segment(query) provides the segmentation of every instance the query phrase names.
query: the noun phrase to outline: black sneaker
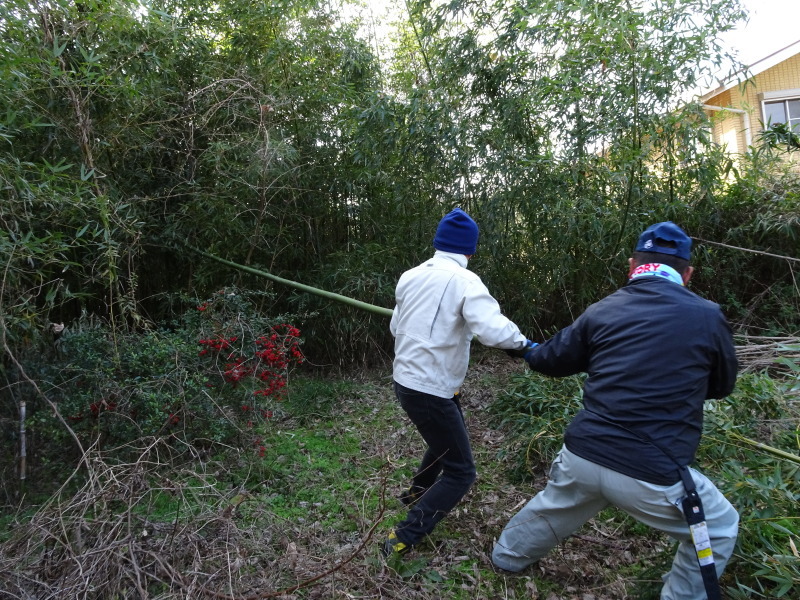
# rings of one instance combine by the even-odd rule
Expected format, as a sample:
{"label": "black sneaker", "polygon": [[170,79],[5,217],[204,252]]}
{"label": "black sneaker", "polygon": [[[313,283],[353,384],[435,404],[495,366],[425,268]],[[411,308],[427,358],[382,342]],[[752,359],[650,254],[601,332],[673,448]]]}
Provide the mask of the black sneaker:
{"label": "black sneaker", "polygon": [[392,530],[384,543],[382,550],[383,556],[387,558],[395,554],[401,556],[407,553],[412,547],[400,541],[396,534],[395,530]]}
{"label": "black sneaker", "polygon": [[410,507],[417,503],[422,496],[427,492],[427,488],[419,487],[421,486],[412,485],[409,489],[405,491],[398,497],[401,502],[406,506]]}

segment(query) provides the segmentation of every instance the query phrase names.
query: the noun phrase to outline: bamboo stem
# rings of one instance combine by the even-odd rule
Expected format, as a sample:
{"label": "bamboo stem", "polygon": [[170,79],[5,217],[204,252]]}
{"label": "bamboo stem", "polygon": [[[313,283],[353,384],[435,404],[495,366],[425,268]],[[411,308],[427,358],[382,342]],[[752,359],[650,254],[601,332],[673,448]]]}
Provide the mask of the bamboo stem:
{"label": "bamboo stem", "polygon": [[361,301],[342,295],[299,283],[279,277],[267,272],[233,262],[222,258],[194,247],[187,245],[188,248],[201,255],[231,267],[260,276],[265,277],[275,282],[287,285],[306,292],[341,302],[356,308],[384,316],[391,317],[394,310]]}
{"label": "bamboo stem", "polygon": [[24,398],[20,400],[20,420],[19,424],[20,446],[19,478],[20,488],[20,497],[24,496],[27,491],[27,433],[26,429],[27,409],[26,401]]}
{"label": "bamboo stem", "polygon": [[800,465],[800,456],[795,455],[793,454],[748,438],[734,431],[730,431],[728,434],[737,439],[760,450],[762,450],[772,455]]}
{"label": "bamboo stem", "polygon": [[[314,294],[341,302],[357,308],[385,316],[392,316],[393,310],[357,300],[341,295],[279,277],[257,269],[229,261],[212,254],[187,245],[192,250],[203,256],[237,269],[261,276],[280,283]],[[734,432],[728,432],[731,436],[756,448],[783,459],[800,464],[800,456],[795,455],[751,439]]]}

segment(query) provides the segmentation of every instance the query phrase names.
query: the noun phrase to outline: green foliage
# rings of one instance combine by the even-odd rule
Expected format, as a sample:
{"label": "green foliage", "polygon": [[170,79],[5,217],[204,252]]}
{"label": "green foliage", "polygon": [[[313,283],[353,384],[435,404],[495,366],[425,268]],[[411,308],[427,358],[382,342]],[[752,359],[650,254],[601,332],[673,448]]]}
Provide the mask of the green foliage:
{"label": "green foliage", "polygon": [[[394,53],[383,63],[334,7],[309,0],[255,6],[246,0],[162,0],[146,7],[127,0],[75,5],[57,0],[34,4],[13,0],[0,7],[4,49],[0,58],[0,179],[8,199],[0,209],[6,232],[0,235],[0,258],[7,269],[2,290],[8,336],[15,344],[51,322],[70,322],[85,312],[102,316],[115,329],[141,328],[175,318],[164,299],[198,288],[205,294],[230,284],[257,289],[263,282],[188,253],[175,239],[284,277],[389,307],[396,278],[429,255],[436,221],[456,204],[470,211],[481,224],[481,243],[473,264],[510,315],[532,335],[545,335],[622,282],[628,253],[638,232],[654,220],[675,219],[695,236],[742,247],[776,249],[789,256],[797,255],[796,182],[788,181],[779,202],[764,203],[760,186],[766,154],[738,171],[731,189],[724,184],[731,162],[708,145],[703,111],[677,101],[724,59],[717,37],[742,17],[736,2],[669,1],[656,7],[618,2],[477,3],[465,0],[438,5],[412,1],[398,28]],[[797,330],[796,296],[789,270],[777,260],[700,247],[698,289],[730,310],[735,321],[754,331]],[[276,312],[317,312],[319,317],[301,324],[321,364],[372,364],[384,358],[392,343],[384,319],[354,319],[352,310],[274,286]]]}
{"label": "green foliage", "polygon": [[[78,331],[66,333],[61,343],[62,358],[43,368],[42,378],[48,383],[46,391],[85,448],[97,442],[104,448],[125,444],[146,436],[179,436],[191,441],[206,438],[217,441],[229,441],[237,430],[228,416],[214,404],[206,387],[210,376],[196,358],[196,341],[181,333],[163,330],[134,335],[112,336],[107,327],[88,327]],[[31,434],[36,442],[30,446],[34,456],[43,459],[55,450],[63,460],[78,450],[71,441],[70,434],[47,406],[36,406],[31,412]]]}
{"label": "green foliage", "polygon": [[[251,263],[262,261],[278,272],[288,267],[306,269],[348,236],[348,180],[334,167],[345,144],[346,123],[363,92],[372,89],[376,70],[372,54],[354,35],[354,26],[342,23],[331,10],[303,0],[256,8],[249,2],[160,2],[144,7],[126,0],[107,3],[3,3],[0,21],[6,44],[1,63],[0,113],[5,115],[0,132],[9,143],[0,148],[0,177],[11,200],[0,212],[15,245],[0,255],[11,269],[5,290],[9,298],[32,297],[43,321],[76,318],[82,310],[105,316],[113,327],[142,326],[146,320],[169,320],[160,300],[167,293],[183,291],[192,278],[210,290],[231,282],[231,275],[205,263],[196,269],[164,244],[174,238],[192,241]],[[28,257],[46,250],[51,259],[28,264]],[[338,200],[330,202],[331,195],[310,192],[334,189]]]}
{"label": "green foliage", "polygon": [[780,380],[763,373],[750,373],[739,376],[736,390],[729,398],[712,403],[706,410],[706,430],[697,460],[739,511],[741,516],[738,546],[732,568],[735,584],[728,587],[730,598],[790,598],[800,589],[800,561],[797,554],[797,542],[800,537],[800,524],[796,517],[796,507],[800,499],[800,465],[740,442],[740,435],[798,456],[800,452],[800,443],[797,436],[800,413],[792,395],[793,379]]}
{"label": "green foliage", "polygon": [[[304,326],[307,333],[309,351],[316,356],[327,354],[334,365],[344,367],[355,362],[367,366],[374,366],[385,363],[387,356],[384,345],[375,340],[386,337],[389,329],[387,317],[364,312],[347,305],[332,302],[319,309],[313,320],[309,320]],[[356,246],[348,252],[337,252],[331,255],[323,268],[312,276],[321,289],[332,290],[349,297],[367,301],[389,309],[394,309],[394,289],[399,275],[396,271],[397,262],[390,247],[384,247],[376,243],[369,243],[362,246]],[[313,307],[319,305],[315,298],[303,299],[301,306]]]}
{"label": "green foliage", "polygon": [[[87,447],[98,437],[106,444],[121,444],[146,436],[169,435],[182,429],[189,439],[204,435],[213,430],[220,436],[226,436],[225,419],[209,419],[215,412],[210,402],[203,402],[203,389],[206,378],[190,355],[195,354],[193,341],[166,331],[155,331],[140,335],[112,336],[107,328],[87,328],[74,333],[68,332],[62,339],[61,348],[66,359],[52,366],[53,373],[48,378],[54,398],[61,412]],[[69,437],[55,417],[42,407],[35,417],[36,429],[59,446],[69,446]]]}
{"label": "green foliage", "polygon": [[433,7],[424,1],[411,4],[415,36],[406,38],[427,67],[408,91],[412,105],[425,107],[414,112],[414,138],[405,147],[414,149],[435,132],[437,139],[426,151],[434,160],[417,185],[425,186],[430,172],[440,184],[430,192],[441,198],[452,199],[473,212],[483,229],[475,265],[511,315],[529,331],[541,333],[569,320],[589,303],[620,284],[624,262],[639,231],[656,219],[675,218],[682,222],[693,205],[712,192],[722,170],[721,157],[702,143],[702,113],[690,107],[675,112],[677,96],[695,86],[707,67],[722,59],[715,36],[741,17],[736,2],[719,3],[709,12],[690,2],[668,2],[653,6],[612,2],[545,2],[532,5],[509,1],[487,5],[466,0]]}
{"label": "green foliage", "polygon": [[787,123],[772,123],[767,125],[760,134],[759,139],[760,144],[768,150],[776,150],[786,152],[791,152],[800,149],[800,137],[796,131]]}
{"label": "green foliage", "polygon": [[800,252],[800,175],[777,157],[767,153],[751,152],[743,162],[733,183],[715,197],[715,202],[703,202],[692,215],[688,231],[701,240],[708,240],[717,244],[698,244],[694,259],[698,271],[691,284],[694,291],[721,304],[737,331],[760,335],[781,335],[798,331],[797,315],[800,307],[792,261],[780,257],[796,258]]}
{"label": "green foliage", "polygon": [[269,296],[227,288],[201,302],[190,298],[184,318],[178,327],[115,335],[112,329],[88,318],[64,332],[59,340],[57,356],[44,363],[29,358],[29,370],[38,374],[40,387],[70,427],[66,429],[56,414],[39,399],[29,407],[29,449],[35,466],[71,458],[77,449],[72,438],[73,433],[84,449],[94,445],[103,450],[119,447],[120,456],[126,456],[125,447],[141,438],[163,437],[189,443],[204,452],[221,443],[252,449],[258,426],[269,425],[284,412],[282,406],[290,368],[303,361],[298,331],[286,324],[290,317],[267,316],[256,304],[269,300]]}
{"label": "green foliage", "polygon": [[563,431],[581,407],[583,375],[561,378],[550,378],[532,371],[527,371],[523,374],[513,376],[491,407],[494,422],[500,427],[507,429],[513,442],[502,451],[502,457],[509,462],[509,473],[516,480],[530,479],[534,473],[545,473],[563,444]]}

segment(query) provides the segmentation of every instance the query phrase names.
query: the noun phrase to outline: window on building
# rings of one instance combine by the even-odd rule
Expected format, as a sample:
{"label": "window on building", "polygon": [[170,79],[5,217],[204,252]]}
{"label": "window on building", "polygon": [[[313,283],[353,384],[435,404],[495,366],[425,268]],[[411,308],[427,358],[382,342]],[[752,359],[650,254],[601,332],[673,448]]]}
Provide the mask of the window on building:
{"label": "window on building", "polygon": [[764,101],[764,109],[765,125],[786,124],[794,132],[800,134],[800,98],[785,99],[769,101]]}

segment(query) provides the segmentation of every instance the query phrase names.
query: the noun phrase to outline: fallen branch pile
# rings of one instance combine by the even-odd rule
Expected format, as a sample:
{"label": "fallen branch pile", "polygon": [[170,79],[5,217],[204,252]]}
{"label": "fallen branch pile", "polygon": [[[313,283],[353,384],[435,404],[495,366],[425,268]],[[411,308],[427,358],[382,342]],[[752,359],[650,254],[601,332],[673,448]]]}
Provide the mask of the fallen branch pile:
{"label": "fallen branch pile", "polygon": [[[221,492],[198,468],[198,462],[185,455],[183,461],[192,471],[175,468],[181,458],[164,439],[153,440],[145,447],[138,448],[139,458],[128,464],[113,464],[91,449],[83,458],[81,467],[85,483],[76,493],[68,494],[65,487],[35,513],[31,520],[19,523],[9,540],[0,546],[0,588],[7,598],[46,600],[68,598],[91,600],[128,597],[149,598],[203,598],[233,599],[290,598],[292,592],[311,585],[343,567],[364,550],[383,515],[382,509],[375,522],[360,524],[365,531],[359,539],[341,546],[341,552],[325,561],[304,554],[296,530],[262,508],[254,497],[239,488]],[[165,494],[172,499],[168,508],[163,507]],[[197,481],[192,487],[174,482]]]}
{"label": "fallen branch pile", "polygon": [[740,371],[745,372],[768,370],[781,371],[785,373],[793,370],[790,363],[794,363],[795,367],[800,366],[800,338],[794,337],[774,337],[742,336],[736,339],[740,344],[735,347],[740,366]]}

